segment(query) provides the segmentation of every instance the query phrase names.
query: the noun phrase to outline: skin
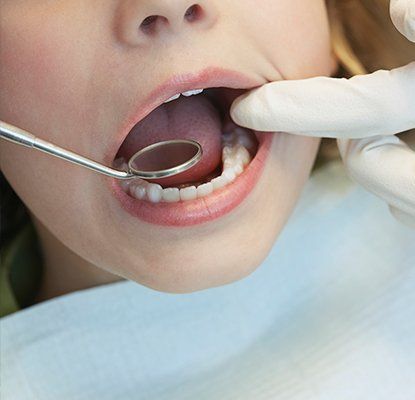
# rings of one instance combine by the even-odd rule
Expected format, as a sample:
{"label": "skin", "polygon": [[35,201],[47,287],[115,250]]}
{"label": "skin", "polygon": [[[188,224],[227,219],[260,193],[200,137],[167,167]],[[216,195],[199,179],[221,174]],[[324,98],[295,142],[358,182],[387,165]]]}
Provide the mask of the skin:
{"label": "skin", "polygon": [[[175,1],[149,0],[106,2],[95,0],[2,0],[0,8],[0,83],[2,94],[0,98],[0,119],[30,131],[47,140],[105,163],[111,148],[115,133],[119,131],[138,96],[143,99],[158,85],[172,75],[201,70],[209,66],[217,66],[241,72],[256,80],[258,85],[281,79],[293,79],[332,74],[335,66],[331,52],[326,7],[323,0],[262,0],[260,8],[254,0],[200,1],[200,17],[192,22],[183,19],[185,12],[193,3],[185,0]],[[225,284],[240,279],[253,271],[266,256],[289,216],[311,169],[318,146],[318,139],[276,134],[262,178],[248,198],[234,211],[220,219],[200,226],[175,228],[150,225],[132,217],[124,211],[108,189],[107,178],[49,156],[2,141],[0,145],[1,170],[31,212],[42,242],[46,265],[43,299],[85,287],[127,278],[161,291],[187,292]],[[143,19],[151,15],[163,15],[152,34],[137,29]]]}

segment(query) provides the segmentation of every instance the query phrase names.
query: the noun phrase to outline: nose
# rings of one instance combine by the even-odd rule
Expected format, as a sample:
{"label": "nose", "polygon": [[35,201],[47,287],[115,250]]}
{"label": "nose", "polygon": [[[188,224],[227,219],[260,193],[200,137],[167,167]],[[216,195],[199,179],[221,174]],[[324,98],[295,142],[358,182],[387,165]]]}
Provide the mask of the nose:
{"label": "nose", "polygon": [[127,0],[121,3],[121,28],[123,38],[131,44],[138,44],[160,38],[165,39],[179,35],[192,30],[205,30],[209,29],[216,23],[218,16],[216,8],[212,0],[201,0],[196,3],[195,0]]}

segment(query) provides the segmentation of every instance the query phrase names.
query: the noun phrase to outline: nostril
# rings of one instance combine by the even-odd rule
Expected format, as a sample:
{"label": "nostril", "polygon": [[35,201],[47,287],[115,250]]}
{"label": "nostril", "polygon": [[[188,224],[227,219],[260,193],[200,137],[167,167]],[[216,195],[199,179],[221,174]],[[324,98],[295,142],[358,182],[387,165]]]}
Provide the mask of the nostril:
{"label": "nostril", "polygon": [[202,9],[198,4],[194,4],[186,10],[184,17],[188,22],[193,22],[198,20],[201,18],[203,13]]}
{"label": "nostril", "polygon": [[[150,15],[143,19],[140,25],[140,29],[143,33],[148,34],[155,34],[162,24],[168,24],[169,22],[167,18],[161,15]],[[187,9],[184,15],[184,20],[187,22],[195,22],[203,18],[204,12],[201,6],[197,4],[194,4]]]}
{"label": "nostril", "polygon": [[140,29],[145,33],[153,33],[155,30],[157,25],[161,20],[165,19],[164,17],[157,15],[152,15],[147,17],[142,21],[140,25]]}
{"label": "nostril", "polygon": [[155,23],[158,18],[158,16],[154,15],[150,16],[149,16],[144,19],[141,24],[142,27],[147,27]]}

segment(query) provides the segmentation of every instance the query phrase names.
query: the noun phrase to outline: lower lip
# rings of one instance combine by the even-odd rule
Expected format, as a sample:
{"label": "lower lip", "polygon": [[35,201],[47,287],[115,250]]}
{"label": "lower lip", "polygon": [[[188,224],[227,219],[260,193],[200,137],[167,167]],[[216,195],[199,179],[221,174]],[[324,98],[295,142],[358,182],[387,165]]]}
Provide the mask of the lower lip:
{"label": "lower lip", "polygon": [[153,203],[133,198],[123,191],[116,179],[110,179],[111,190],[121,205],[123,209],[136,218],[155,225],[181,227],[196,225],[215,220],[229,213],[244,201],[259,181],[269,154],[270,149],[274,134],[270,133],[258,133],[257,136],[259,143],[257,153],[251,162],[241,175],[240,175],[230,184],[206,197],[190,201],[173,203]]}

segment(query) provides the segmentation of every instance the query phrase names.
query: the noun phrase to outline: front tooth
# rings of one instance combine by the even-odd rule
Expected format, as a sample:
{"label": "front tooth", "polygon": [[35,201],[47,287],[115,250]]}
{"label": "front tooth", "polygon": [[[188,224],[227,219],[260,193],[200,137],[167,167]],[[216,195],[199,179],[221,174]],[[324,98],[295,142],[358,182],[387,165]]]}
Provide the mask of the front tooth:
{"label": "front tooth", "polygon": [[213,184],[210,182],[197,186],[197,197],[199,198],[207,196],[213,192]]}
{"label": "front tooth", "polygon": [[180,92],[179,94],[175,94],[175,95],[165,101],[164,103],[167,103],[175,100],[179,98],[180,96]]}
{"label": "front tooth", "polygon": [[190,90],[182,93],[182,95],[188,97],[193,95],[197,95],[203,92],[203,89],[196,89],[194,90]]}
{"label": "front tooth", "polygon": [[148,200],[149,200],[154,203],[159,203],[162,197],[163,188],[159,185],[157,184],[149,183],[146,189]]}
{"label": "front tooth", "polygon": [[197,198],[197,190],[195,186],[191,186],[181,189],[180,190],[180,197],[182,201],[184,201],[193,200]]}
{"label": "front tooth", "polygon": [[162,192],[162,197],[163,201],[168,202],[177,202],[180,200],[180,196],[179,189],[177,188],[164,188]]}

